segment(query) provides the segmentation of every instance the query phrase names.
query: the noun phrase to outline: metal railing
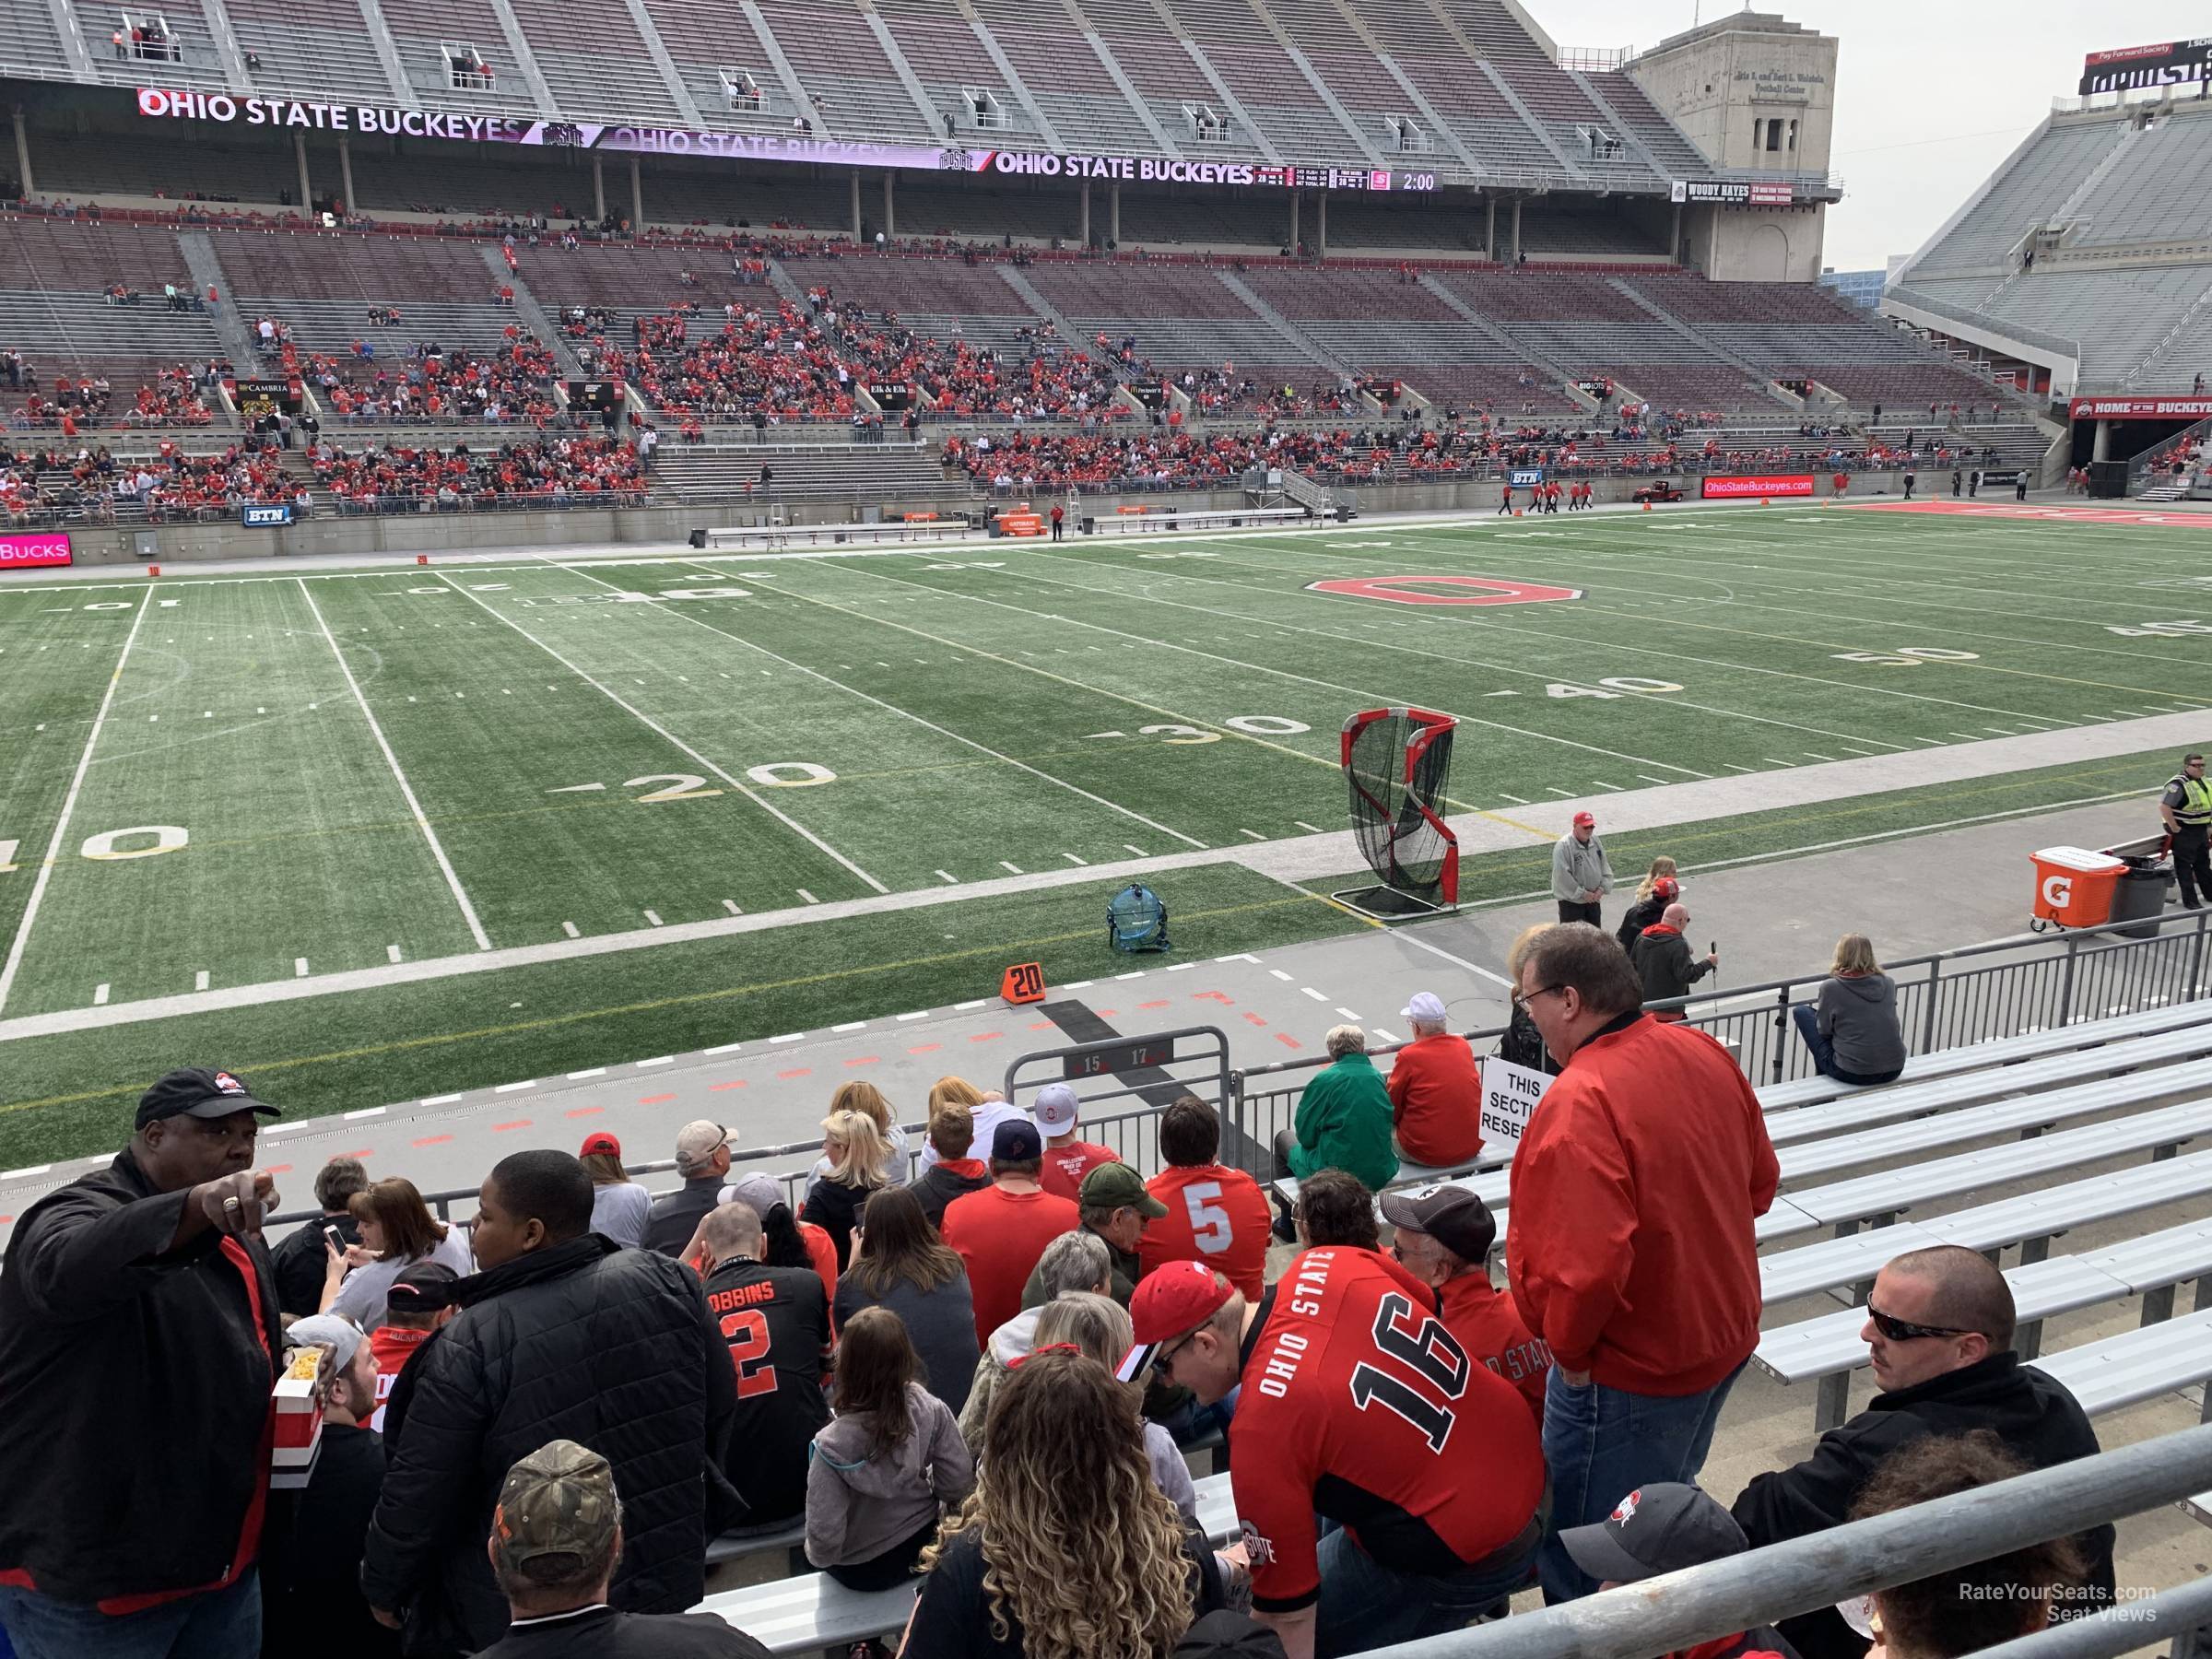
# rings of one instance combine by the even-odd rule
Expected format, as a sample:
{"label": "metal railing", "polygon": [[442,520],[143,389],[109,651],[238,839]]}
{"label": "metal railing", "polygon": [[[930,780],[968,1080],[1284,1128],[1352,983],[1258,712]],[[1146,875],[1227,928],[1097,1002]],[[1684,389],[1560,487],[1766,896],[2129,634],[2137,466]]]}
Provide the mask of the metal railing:
{"label": "metal railing", "polygon": [[[2053,938],[2024,935],[1907,959],[1884,967],[1896,982],[1898,1014],[1910,1053],[1918,1055],[2212,995],[2212,910],[2068,931]],[[1276,1132],[1290,1127],[1307,1080],[1330,1060],[1315,1056],[1235,1069],[1225,1068],[1227,1040],[1216,1027],[1142,1037],[1118,1037],[1023,1056],[1007,1071],[1008,1098],[1045,1079],[1015,1074],[1038,1060],[1106,1053],[1178,1036],[1202,1035],[1220,1044],[1162,1064],[1200,1065],[1196,1076],[1164,1076],[1160,1066],[1140,1061],[1147,1075],[1126,1083],[1113,1071],[1098,1075],[1104,1087],[1084,1096],[1083,1133],[1142,1172],[1159,1168],[1155,1130],[1166,1102],[1150,1097],[1188,1091],[1216,1106],[1223,1117],[1223,1160],[1263,1180],[1277,1175],[1271,1149]],[[1815,1006],[1825,973],[1735,987],[1645,1006],[1675,1011],[1729,1047],[1752,1083],[1776,1083],[1813,1074],[1811,1056],[1793,1030],[1793,1010]],[[797,1209],[821,1144],[809,1141],[732,1150],[732,1177],[806,1155],[805,1167],[769,1168]],[[441,1219],[477,1194],[473,1185],[423,1194]],[[908,1124],[910,1176],[918,1172],[927,1124]],[[1492,1048],[1506,1028],[1495,1025],[1461,1034],[1477,1051]],[[674,1173],[673,1159],[629,1165],[632,1178]],[[273,1216],[269,1226],[282,1227],[320,1218],[314,1210]],[[1092,1115],[1094,1105],[1134,1098],[1127,1109]],[[1404,1042],[1371,1046],[1370,1055],[1394,1053]]]}
{"label": "metal railing", "polygon": [[[2212,1485],[2212,1426],[2202,1426],[1546,1609],[1375,1651],[1378,1659],[1649,1659],[1867,1594],[1918,1581],[2182,1500]],[[2063,1623],[1982,1653],[2009,1659],[2103,1659],[2178,1637],[2183,1648],[2212,1609],[2212,1581],[2201,1578],[2147,1600],[2126,1602],[2092,1618]]]}
{"label": "metal railing", "polygon": [[[1885,964],[1897,988],[1897,1011],[1910,1053],[1918,1054],[2069,1025],[2137,1008],[2212,997],[2212,912],[2197,912],[2068,931],[2056,937],[2018,936]],[[1814,1074],[1810,1053],[1794,1033],[1794,1009],[1815,1006],[1826,973],[1735,987],[1646,1005],[1648,1008],[1674,1010],[1728,1046],[1753,1084],[1778,1083]],[[1330,1061],[1309,1057],[1244,1068],[1231,1075],[1233,1120],[1250,1145],[1265,1150],[1277,1129],[1289,1126],[1307,1077]],[[1502,1025],[1464,1033],[1469,1044],[1485,1051],[1505,1033]],[[1370,1047],[1370,1054],[1394,1053],[1404,1043]],[[2129,937],[2147,928],[2157,928],[2156,937]],[[1273,1174],[1272,1168],[1251,1168],[1256,1177]]]}

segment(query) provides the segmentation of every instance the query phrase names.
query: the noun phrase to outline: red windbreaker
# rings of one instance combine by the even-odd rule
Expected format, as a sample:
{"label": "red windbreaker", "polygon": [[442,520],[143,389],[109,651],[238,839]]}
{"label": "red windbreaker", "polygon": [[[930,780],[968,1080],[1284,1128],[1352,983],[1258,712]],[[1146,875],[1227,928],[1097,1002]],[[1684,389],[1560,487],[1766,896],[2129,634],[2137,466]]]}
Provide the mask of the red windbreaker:
{"label": "red windbreaker", "polygon": [[1740,1365],[1757,1345],[1761,1301],[1753,1226],[1773,1201],[1780,1172],[1756,1096],[1728,1053],[1700,1030],[1663,1023],[1639,1013],[1614,1023],[1578,1049],[1545,1097],[1512,1162],[1508,1246],[1510,1288],[1530,1332],[1548,1344],[1559,1366],[1625,1392],[1673,1397],[1709,1389]]}

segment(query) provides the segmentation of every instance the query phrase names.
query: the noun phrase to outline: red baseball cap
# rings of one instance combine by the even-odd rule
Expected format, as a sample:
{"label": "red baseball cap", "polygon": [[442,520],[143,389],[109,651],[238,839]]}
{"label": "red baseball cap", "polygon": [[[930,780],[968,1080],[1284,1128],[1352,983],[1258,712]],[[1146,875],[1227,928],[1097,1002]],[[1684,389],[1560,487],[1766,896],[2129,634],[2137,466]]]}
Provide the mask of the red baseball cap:
{"label": "red baseball cap", "polygon": [[1122,1381],[1135,1381],[1155,1362],[1160,1350],[1206,1324],[1236,1292],[1227,1279],[1201,1263],[1187,1260],[1164,1265],[1140,1281],[1129,1305],[1135,1341],[1115,1372]]}
{"label": "red baseball cap", "polygon": [[584,1157],[606,1154],[620,1158],[621,1148],[618,1138],[612,1134],[603,1131],[594,1133],[588,1136],[583,1143],[579,1157]]}
{"label": "red baseball cap", "polygon": [[1596,821],[1593,814],[1585,810],[1578,812],[1573,816],[1572,822],[1574,827],[1594,827]]}
{"label": "red baseball cap", "polygon": [[1659,877],[1653,880],[1653,892],[1655,897],[1670,900],[1679,896],[1679,884],[1674,877]]}

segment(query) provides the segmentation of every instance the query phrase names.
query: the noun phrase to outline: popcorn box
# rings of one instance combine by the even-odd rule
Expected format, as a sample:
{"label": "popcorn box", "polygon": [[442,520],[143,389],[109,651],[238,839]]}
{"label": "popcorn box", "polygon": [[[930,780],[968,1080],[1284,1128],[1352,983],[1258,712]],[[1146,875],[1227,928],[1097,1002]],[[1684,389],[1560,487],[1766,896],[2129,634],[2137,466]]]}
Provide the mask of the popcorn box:
{"label": "popcorn box", "polygon": [[296,1489],[307,1487],[319,1454],[324,1406],[322,1372],[330,1350],[318,1346],[299,1349],[275,1385],[272,1400],[275,1428],[270,1482],[273,1489]]}

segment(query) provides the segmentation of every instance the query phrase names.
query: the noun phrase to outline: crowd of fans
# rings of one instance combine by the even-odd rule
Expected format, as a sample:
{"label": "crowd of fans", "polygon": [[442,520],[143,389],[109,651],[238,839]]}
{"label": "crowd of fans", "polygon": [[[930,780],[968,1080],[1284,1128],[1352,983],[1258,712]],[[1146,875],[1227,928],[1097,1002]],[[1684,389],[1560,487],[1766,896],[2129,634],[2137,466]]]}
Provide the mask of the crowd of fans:
{"label": "crowd of fans", "polygon": [[[1286,1202],[1223,1159],[1220,1116],[1189,1094],[1160,1112],[1149,1179],[1085,1134],[1076,1089],[1049,1084],[1021,1106],[951,1076],[933,1087],[918,1147],[877,1088],[849,1081],[829,1101],[819,1161],[800,1178],[736,1173],[725,1126],[701,1119],[676,1135],[677,1186],[647,1194],[611,1132],[500,1159],[464,1224],[439,1221],[411,1182],[333,1158],[313,1180],[318,1211],[270,1250],[262,1227],[279,1202],[255,1134],[277,1112],[227,1070],[171,1071],[148,1088],[114,1163],[47,1193],[15,1223],[0,1288],[0,1618],[26,1654],[109,1653],[154,1607],[187,1644],[131,1652],[747,1655],[765,1650],[703,1614],[707,1543],[728,1527],[797,1526],[810,1562],[851,1591],[920,1586],[900,1651],[914,1657],[1351,1653],[1502,1616],[1524,1589],[1555,1604],[2094,1454],[2098,1441],[2077,1402],[2018,1354],[2011,1288],[1983,1254],[1949,1245],[1902,1251],[1874,1279],[1863,1333],[1878,1394],[1796,1463],[1755,1476],[1729,1506],[1698,1488],[1720,1412],[1760,1334],[1754,1221],[1775,1199],[1779,1168],[1758,1099],[1724,1049],[1644,1003],[1679,977],[1687,910],[1670,861],[1655,861],[1615,936],[1593,925],[1616,881],[1590,820],[1553,850],[1560,924],[1526,929],[1508,955],[1514,1018],[1500,1052],[1552,1077],[1513,1155],[1504,1290],[1492,1284],[1499,1223],[1470,1186],[1403,1184],[1402,1160],[1463,1170],[1485,1155],[1480,1077],[1439,995],[1418,994],[1386,1075],[1359,1026],[1338,1026],[1273,1152],[1296,1190]],[[1714,1659],[1863,1659],[1875,1629],[1896,1659],[1949,1659],[2112,1600],[2110,1525],[1877,1594],[1869,1619],[1829,1607],[1695,1650]],[[1803,1028],[1822,1070],[1860,1082],[1895,1077],[1895,986],[1853,935]],[[1183,1450],[1225,1439],[1241,1537],[1207,1537]],[[118,1423],[161,1455],[112,1458]]]}
{"label": "crowd of fans", "polygon": [[554,384],[559,371],[553,349],[513,324],[508,324],[503,345],[485,354],[445,348],[433,340],[421,342],[396,361],[382,367],[372,345],[357,341],[350,363],[324,354],[312,357],[307,371],[334,415],[350,423],[520,423],[544,427],[562,417]]}
{"label": "crowd of fans", "polygon": [[153,382],[126,394],[127,403],[118,407],[114,388],[106,375],[55,375],[48,384],[20,350],[11,348],[0,356],[0,379],[9,392],[22,394],[6,412],[6,426],[14,431],[52,429],[72,438],[81,429],[98,427],[177,427],[207,425],[214,417],[202,399],[203,388],[210,382],[188,363],[159,369]]}
{"label": "crowd of fans", "polygon": [[310,445],[305,456],[318,485],[328,491],[339,514],[641,505],[645,498],[646,470],[635,445],[577,435],[501,444],[479,454],[462,443],[445,451],[387,442],[348,451],[341,442]]}

